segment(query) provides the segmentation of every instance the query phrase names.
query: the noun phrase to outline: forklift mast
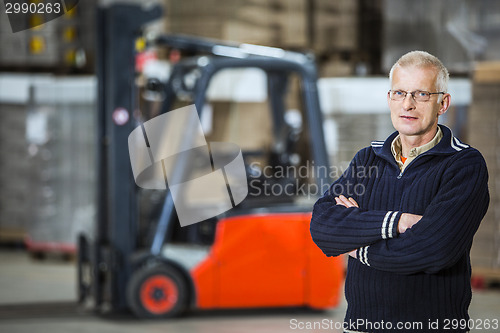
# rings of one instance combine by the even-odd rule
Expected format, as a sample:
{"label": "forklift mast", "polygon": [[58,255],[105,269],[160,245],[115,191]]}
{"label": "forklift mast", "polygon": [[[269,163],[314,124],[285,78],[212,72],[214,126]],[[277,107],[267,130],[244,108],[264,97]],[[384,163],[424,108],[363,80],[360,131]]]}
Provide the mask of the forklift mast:
{"label": "forklift mast", "polygon": [[[144,8],[138,5],[122,4],[113,4],[98,8],[97,21],[97,55],[98,99],[98,161],[97,222],[94,234],[79,237],[79,297],[81,303],[92,297],[94,308],[100,312],[104,310],[122,311],[128,308],[125,290],[136,266],[137,258],[159,256],[173,220],[175,212],[171,197],[167,194],[150,248],[142,249],[137,245],[138,219],[138,204],[137,189],[131,168],[127,142],[129,134],[138,126],[134,114],[137,103],[135,84],[135,45],[137,38],[141,36],[145,24],[161,17],[162,11],[160,6]],[[233,68],[259,68],[268,74],[268,86],[274,133],[278,133],[283,128],[285,107],[282,99],[278,98],[286,88],[286,77],[290,72],[300,75],[302,93],[310,138],[311,156],[316,166],[328,166],[328,158],[324,139],[317,87],[317,75],[314,60],[310,55],[275,48],[244,44],[240,45],[211,40],[175,35],[164,35],[148,40],[151,45],[164,46],[202,55],[184,60],[174,66],[170,76],[182,75],[186,68],[200,67],[201,73],[192,92],[197,111],[203,110],[208,84],[213,75],[222,69]],[[169,112],[172,106],[173,88],[170,80],[165,86],[166,103],[162,105],[162,113]],[[329,182],[328,175],[319,175],[316,179],[318,186]]]}
{"label": "forklift mast", "polygon": [[97,225],[91,253],[94,266],[92,270],[92,292],[96,308],[100,308],[106,301],[115,310],[122,310],[126,308],[124,291],[132,270],[130,258],[136,247],[134,234],[138,213],[135,185],[129,159],[127,140],[130,133],[137,125],[131,120],[135,104],[133,87],[135,76],[135,41],[140,36],[142,25],[161,17],[162,12],[160,6],[144,10],[137,6],[116,4],[106,7],[99,7],[97,14],[97,51],[98,105],[97,130],[98,134],[97,157],[98,186],[97,197]]}

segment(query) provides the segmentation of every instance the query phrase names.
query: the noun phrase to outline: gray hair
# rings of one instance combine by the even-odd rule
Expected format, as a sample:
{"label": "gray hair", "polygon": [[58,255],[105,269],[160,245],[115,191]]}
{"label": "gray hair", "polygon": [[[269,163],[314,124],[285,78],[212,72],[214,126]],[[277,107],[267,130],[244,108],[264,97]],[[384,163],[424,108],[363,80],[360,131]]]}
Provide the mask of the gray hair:
{"label": "gray hair", "polygon": [[438,72],[437,78],[435,83],[437,91],[442,92],[447,92],[448,86],[449,77],[449,73],[447,69],[438,58],[424,51],[411,51],[400,57],[398,61],[393,65],[390,71],[389,76],[392,85],[393,73],[397,66],[404,67],[414,66],[421,67],[434,67]]}

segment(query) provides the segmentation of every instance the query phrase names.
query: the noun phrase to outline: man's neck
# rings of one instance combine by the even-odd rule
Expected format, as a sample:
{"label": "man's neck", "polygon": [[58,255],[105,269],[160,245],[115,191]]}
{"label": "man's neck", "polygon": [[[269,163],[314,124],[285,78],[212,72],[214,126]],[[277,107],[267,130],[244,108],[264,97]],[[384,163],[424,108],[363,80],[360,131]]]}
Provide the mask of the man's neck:
{"label": "man's neck", "polygon": [[434,131],[430,131],[427,133],[423,135],[408,136],[401,134],[400,135],[402,154],[402,156],[407,157],[411,149],[414,148],[419,147],[428,143],[434,138],[437,132],[437,125]]}

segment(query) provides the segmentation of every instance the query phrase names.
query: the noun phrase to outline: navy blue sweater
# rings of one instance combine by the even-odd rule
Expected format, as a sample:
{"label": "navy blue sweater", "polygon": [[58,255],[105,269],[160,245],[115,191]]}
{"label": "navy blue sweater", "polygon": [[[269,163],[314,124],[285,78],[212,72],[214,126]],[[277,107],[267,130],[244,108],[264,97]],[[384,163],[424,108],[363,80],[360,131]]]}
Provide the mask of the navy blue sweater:
{"label": "navy blue sweater", "polygon": [[[418,156],[401,172],[391,152],[391,144],[398,132],[393,133],[385,142],[377,141],[357,153],[346,171],[315,204],[310,227],[312,238],[320,249],[328,256],[336,256],[357,249],[357,260],[349,256],[345,288],[348,307],[345,320],[346,330],[369,332],[467,332],[465,325],[454,329],[452,319],[464,322],[469,319],[468,310],[471,299],[470,275],[471,271],[469,254],[474,234],[487,210],[489,202],[487,167],[482,155],[475,149],[459,141],[446,126],[439,125],[443,132],[443,138],[436,146]],[[397,224],[402,213],[410,213],[424,216],[418,223],[400,235],[397,231]],[[340,194],[355,198],[360,208],[336,205],[334,198]],[[400,329],[401,325],[413,326],[408,330]]]}

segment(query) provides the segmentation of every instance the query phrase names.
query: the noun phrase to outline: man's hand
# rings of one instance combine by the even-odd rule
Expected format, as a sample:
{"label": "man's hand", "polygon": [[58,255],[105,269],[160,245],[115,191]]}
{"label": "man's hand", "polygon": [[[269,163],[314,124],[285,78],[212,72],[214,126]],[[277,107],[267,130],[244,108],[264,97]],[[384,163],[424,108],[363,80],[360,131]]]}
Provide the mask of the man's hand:
{"label": "man's hand", "polygon": [[355,207],[359,208],[359,206],[355,200],[351,197],[347,198],[345,196],[341,195],[339,197],[335,197],[336,204],[338,205],[342,205],[348,208],[351,207]]}
{"label": "man's hand", "polygon": [[408,229],[409,229],[418,222],[419,222],[422,217],[422,215],[411,214],[409,213],[403,213],[400,218],[398,224],[398,230],[399,234],[405,233],[404,232]]}

